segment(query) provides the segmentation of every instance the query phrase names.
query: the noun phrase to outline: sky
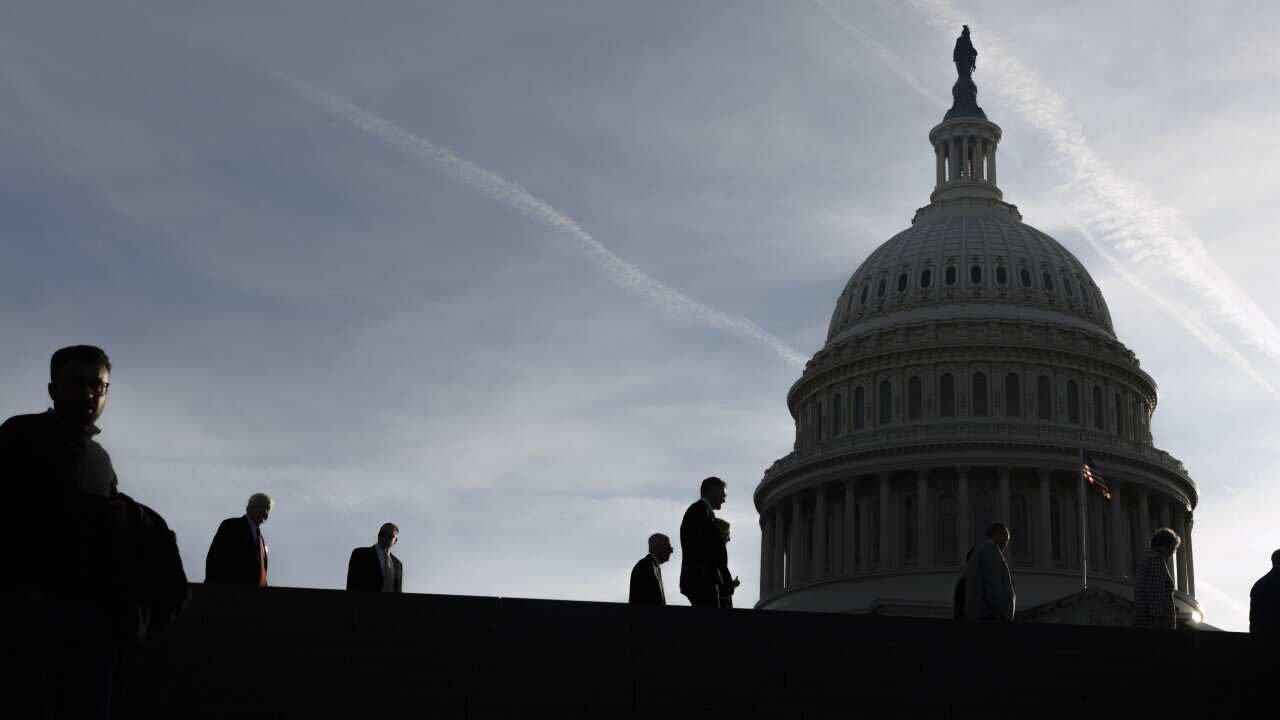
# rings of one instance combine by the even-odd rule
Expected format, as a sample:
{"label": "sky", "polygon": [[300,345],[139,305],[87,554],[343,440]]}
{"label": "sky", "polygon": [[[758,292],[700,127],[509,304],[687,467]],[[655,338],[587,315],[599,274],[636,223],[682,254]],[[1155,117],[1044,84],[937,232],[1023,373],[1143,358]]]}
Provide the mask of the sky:
{"label": "sky", "polygon": [[[6,4],[0,6],[0,417],[44,410],[49,353],[74,342],[103,345],[115,365],[102,436],[126,492],[159,511],[176,531],[189,577],[202,580],[205,551],[220,519],[241,514],[251,492],[270,492],[277,505],[265,528],[274,585],[341,588],[350,548],[372,544],[382,521],[398,523],[406,592],[626,601],[628,571],[655,530],[673,535],[703,476],[726,478],[738,607],[757,601],[759,533],[751,491],[794,439],[785,393],[822,342],[834,302],[857,266],[927,203],[935,169],[927,135],[949,104],[952,44],[963,22],[973,29],[980,105],[1002,129],[1000,186],[1030,224],[1054,236],[1085,263],[1107,298],[1118,335],[1160,385],[1154,441],[1184,462],[1202,492],[1194,529],[1197,593],[1211,625],[1247,629],[1248,590],[1280,543],[1280,250],[1264,214],[1279,206],[1280,10],[1264,3],[713,0],[691,2],[137,2]],[[674,600],[679,554],[663,570]]]}

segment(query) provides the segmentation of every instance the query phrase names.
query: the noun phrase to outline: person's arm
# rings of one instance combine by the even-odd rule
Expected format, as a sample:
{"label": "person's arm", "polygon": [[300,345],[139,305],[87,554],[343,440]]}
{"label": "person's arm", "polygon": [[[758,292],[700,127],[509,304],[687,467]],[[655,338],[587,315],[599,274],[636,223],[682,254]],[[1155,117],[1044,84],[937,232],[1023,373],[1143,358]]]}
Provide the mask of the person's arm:
{"label": "person's arm", "polygon": [[225,550],[224,545],[226,541],[224,529],[225,523],[220,524],[210,545],[206,558],[205,584],[220,583],[226,581],[223,571]]}
{"label": "person's arm", "polygon": [[353,580],[356,576],[358,571],[358,561],[359,549],[353,549],[350,556],[348,566],[346,581],[346,590],[353,590]]}

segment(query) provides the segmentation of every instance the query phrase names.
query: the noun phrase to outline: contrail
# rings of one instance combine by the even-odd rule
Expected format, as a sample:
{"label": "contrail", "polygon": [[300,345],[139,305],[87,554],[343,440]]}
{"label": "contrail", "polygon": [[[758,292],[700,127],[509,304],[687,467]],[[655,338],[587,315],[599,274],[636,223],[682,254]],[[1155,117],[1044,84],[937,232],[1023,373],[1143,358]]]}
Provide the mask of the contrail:
{"label": "contrail", "polygon": [[919,95],[935,106],[944,110],[949,107],[949,103],[929,90],[908,71],[899,60],[896,55],[855,26],[849,23],[834,10],[826,0],[812,0],[826,14],[831,21],[864,44],[893,72]]}
{"label": "contrail", "polygon": [[277,77],[296,92],[335,117],[362,131],[370,134],[407,153],[423,159],[458,182],[524,215],[547,225],[603,270],[618,285],[644,299],[671,319],[699,323],[746,338],[768,347],[792,365],[803,366],[808,358],[748,319],[731,315],[691,299],[679,291],[655,279],[623,260],[579,226],[577,222],[535,196],[518,184],[456,155],[447,149],[409,132],[373,114],[303,81],[278,72]]}
{"label": "contrail", "polygon": [[[1247,341],[1273,359],[1280,360],[1280,330],[1263,311],[1208,254],[1201,242],[1188,230],[1173,210],[1158,205],[1143,191],[1118,177],[1089,145],[1079,125],[1068,118],[1065,99],[1050,90],[1033,72],[1009,55],[1001,39],[983,31],[984,63],[1000,79],[994,92],[1007,100],[1036,127],[1047,134],[1070,177],[1065,189],[1091,225],[1099,228],[1108,245],[1123,254],[1131,264],[1125,267],[1090,234],[1082,232],[1088,241],[1120,271],[1121,277],[1157,303],[1211,352],[1231,361],[1275,397],[1278,392],[1221,334],[1211,330],[1204,318],[1205,312],[1179,304],[1139,281],[1130,268],[1136,266],[1153,273],[1171,275],[1189,285],[1196,296],[1208,302],[1210,313],[1233,326]],[[824,0],[814,0],[839,26],[867,46],[884,64],[927,101],[936,104],[937,98],[905,72],[894,54],[838,15]],[[941,32],[950,32],[964,23],[953,7],[944,0],[910,0]],[[1083,232],[1081,222],[1069,221]]]}

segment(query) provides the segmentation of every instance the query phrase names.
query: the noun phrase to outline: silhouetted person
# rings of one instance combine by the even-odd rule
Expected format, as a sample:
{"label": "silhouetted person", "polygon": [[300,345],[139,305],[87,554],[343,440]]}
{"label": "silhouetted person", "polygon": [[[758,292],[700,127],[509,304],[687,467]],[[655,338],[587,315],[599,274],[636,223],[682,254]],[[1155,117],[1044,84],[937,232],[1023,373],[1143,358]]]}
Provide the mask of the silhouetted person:
{"label": "silhouetted person", "polygon": [[963,77],[970,76],[976,68],[976,60],[977,52],[972,43],[968,26],[964,24],[961,35],[957,39],[953,52],[953,61],[955,62],[958,74]]}
{"label": "silhouetted person", "polygon": [[1250,595],[1250,633],[1269,636],[1273,638],[1280,638],[1280,550],[1276,550],[1271,557],[1272,569],[1253,585]]}
{"label": "silhouetted person", "polygon": [[[111,363],[102,349],[84,345],[62,348],[51,356],[48,391],[54,406],[44,413],[11,417],[0,426],[0,480],[8,510],[0,531],[0,552],[4,553],[0,581],[2,644],[16,654],[0,674],[13,687],[0,690],[9,717],[47,717],[51,712],[74,717],[108,717],[114,660],[113,635],[130,622],[112,548],[127,524],[126,504],[117,491],[117,478],[107,451],[95,441],[110,382]],[[131,621],[136,632],[136,607]]]}
{"label": "silhouetted person", "polygon": [[1160,528],[1151,537],[1150,546],[1138,567],[1134,584],[1134,599],[1131,622],[1133,627],[1172,629],[1176,628],[1176,614],[1173,599],[1174,583],[1168,565],[1168,561],[1181,543],[1181,539],[1172,529]]}
{"label": "silhouetted person", "polygon": [[205,582],[209,584],[236,584],[266,587],[268,583],[268,557],[267,546],[260,526],[266,522],[273,507],[273,501],[267,494],[257,493],[249,497],[245,515],[223,520],[218,528],[207,553]]}
{"label": "silhouetted person", "polygon": [[630,579],[629,604],[666,606],[665,592],[660,566],[669,560],[673,550],[670,540],[665,534],[657,533],[650,536],[648,540],[649,553],[638,561],[632,569]]}
{"label": "silhouetted person", "polygon": [[376,543],[372,546],[355,548],[351,553],[349,561],[346,584],[346,590],[361,590],[397,593],[402,592],[403,568],[400,559],[391,554],[391,549],[398,540],[398,527],[392,523],[384,523],[379,530]]}
{"label": "silhouetted person", "polygon": [[720,509],[727,496],[725,481],[713,476],[703,480],[700,487],[700,499],[692,504],[684,514],[680,528],[680,537],[682,556],[680,580],[680,590],[689,600],[692,606],[718,607],[718,568],[726,564],[726,549],[719,533],[714,524],[714,510]]}
{"label": "silhouetted person", "polygon": [[1016,597],[1009,569],[1004,556],[1004,551],[1011,539],[1008,528],[999,522],[988,527],[985,540],[975,549],[966,566],[964,611],[966,620],[977,621],[1012,622],[1016,606]]}
{"label": "silhouetted person", "polygon": [[965,556],[965,567],[953,590],[953,617],[957,620],[965,620],[966,583],[965,572],[967,572],[968,564],[976,548],[972,547],[967,552]]}
{"label": "silhouetted person", "polygon": [[727,521],[716,517],[713,521],[721,537],[722,541],[726,546],[722,564],[717,570],[717,590],[719,606],[725,608],[733,608],[732,597],[735,590],[740,584],[739,579],[731,574],[727,566],[727,545],[731,538],[730,533],[730,525]]}

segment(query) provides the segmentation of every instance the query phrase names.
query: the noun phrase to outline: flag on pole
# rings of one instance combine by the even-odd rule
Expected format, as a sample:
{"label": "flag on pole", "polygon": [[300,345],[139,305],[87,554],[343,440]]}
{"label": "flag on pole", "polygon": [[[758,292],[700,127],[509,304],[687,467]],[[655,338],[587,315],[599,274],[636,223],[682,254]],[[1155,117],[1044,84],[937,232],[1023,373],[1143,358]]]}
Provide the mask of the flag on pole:
{"label": "flag on pole", "polygon": [[1084,480],[1091,486],[1098,488],[1106,500],[1111,500],[1111,491],[1102,473],[1097,467],[1088,451],[1084,450],[1082,453],[1082,475]]}

